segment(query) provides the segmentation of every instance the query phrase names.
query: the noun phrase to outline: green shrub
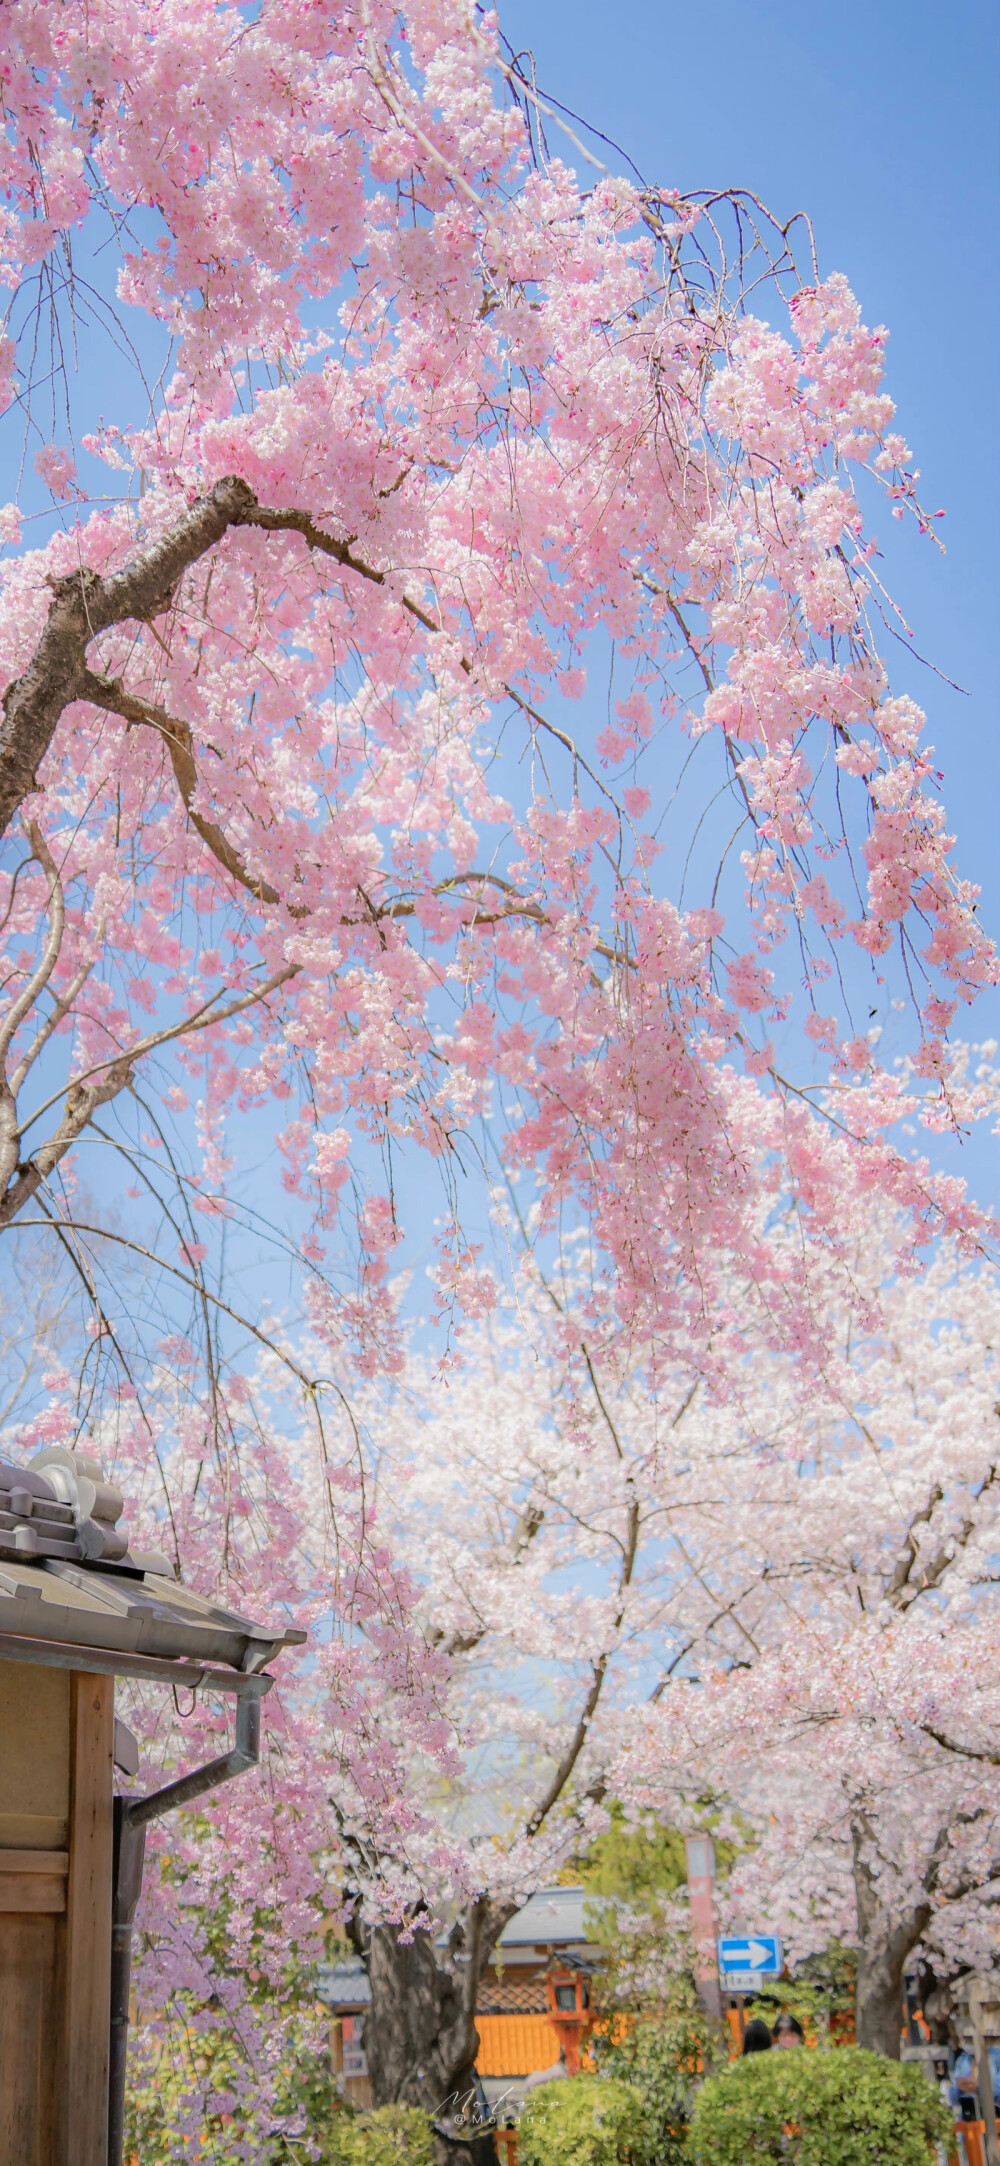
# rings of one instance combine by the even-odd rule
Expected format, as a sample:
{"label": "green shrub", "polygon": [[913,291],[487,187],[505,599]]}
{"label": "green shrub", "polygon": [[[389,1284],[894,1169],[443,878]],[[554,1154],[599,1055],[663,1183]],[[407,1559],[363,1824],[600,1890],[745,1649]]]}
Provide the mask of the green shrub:
{"label": "green shrub", "polygon": [[717,2027],[708,2019],[691,1980],[680,1978],[672,1981],[669,1996],[655,2012],[631,2020],[625,2029],[613,2023],[610,2034],[595,2033],[589,2042],[600,2076],[619,2080],[637,2088],[646,2116],[649,2166],[687,2166],[687,2132],[694,2093],[700,2071],[710,2072],[724,2057]]}
{"label": "green shrub", "polygon": [[916,2064],[899,2064],[862,2049],[851,2047],[833,2050],[784,2049],[746,2057],[701,2087],[692,2114],[688,2151],[695,2166],[821,2166],[929,2166],[933,2143],[952,2133],[952,2119]]}
{"label": "green shrub", "polygon": [[518,2130],[519,2166],[646,2166],[650,2156],[645,2116],[640,2093],[629,2083],[587,2075],[551,2082],[530,2093]]}
{"label": "green shrub", "polygon": [[394,2104],[360,2114],[338,2132],[336,2159],[345,2166],[432,2166],[434,2145],[430,2119],[422,2110],[408,2105]]}

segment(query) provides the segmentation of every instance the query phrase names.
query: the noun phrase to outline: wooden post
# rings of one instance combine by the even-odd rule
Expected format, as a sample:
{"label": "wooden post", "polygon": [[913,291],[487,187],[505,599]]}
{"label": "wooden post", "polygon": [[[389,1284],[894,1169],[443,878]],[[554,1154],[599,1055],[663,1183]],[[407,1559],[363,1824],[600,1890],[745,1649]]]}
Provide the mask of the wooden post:
{"label": "wooden post", "polygon": [[0,2155],[7,2166],[53,2166],[57,2153],[56,2116],[61,2077],[61,1999],[68,1864],[70,1770],[70,1679],[67,1672],[0,1662]]}
{"label": "wooden post", "polygon": [[108,2089],[113,1841],[113,1794],[114,1684],[110,1677],[72,1673],[70,1709],[71,1751],[70,1835],[66,1930],[64,2149],[61,2166],[107,2166]]}
{"label": "wooden post", "polygon": [[113,1680],[41,1666],[2,1662],[0,1666],[0,2158],[3,2166],[107,2166],[107,2070],[109,2037],[113,1750]]}
{"label": "wooden post", "polygon": [[1000,2166],[1000,2158],[989,2046],[990,2036],[996,2037],[998,2011],[992,1982],[975,1975],[968,1981],[968,2007],[973,2036],[980,2118],[984,2125],[983,2147],[987,2166]]}
{"label": "wooden post", "polygon": [[330,2019],[329,2030],[329,2047],[332,2073],[337,2077],[341,2077],[343,2073],[344,2058],[342,2021],[338,2016]]}

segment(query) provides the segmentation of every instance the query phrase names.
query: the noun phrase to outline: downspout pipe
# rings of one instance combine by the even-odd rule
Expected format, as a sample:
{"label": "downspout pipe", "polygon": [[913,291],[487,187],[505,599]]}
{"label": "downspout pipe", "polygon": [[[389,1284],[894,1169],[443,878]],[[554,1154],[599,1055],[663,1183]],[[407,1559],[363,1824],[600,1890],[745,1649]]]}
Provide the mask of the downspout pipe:
{"label": "downspout pipe", "polygon": [[235,1748],[142,1798],[115,1797],[114,1880],[112,1927],[108,2166],[122,2166],[124,2137],[124,2108],[130,2000],[132,1936],[135,1912],[141,1890],[147,1823],[260,1763],[260,1700],[273,1682],[267,1675],[242,1684],[237,1704]]}

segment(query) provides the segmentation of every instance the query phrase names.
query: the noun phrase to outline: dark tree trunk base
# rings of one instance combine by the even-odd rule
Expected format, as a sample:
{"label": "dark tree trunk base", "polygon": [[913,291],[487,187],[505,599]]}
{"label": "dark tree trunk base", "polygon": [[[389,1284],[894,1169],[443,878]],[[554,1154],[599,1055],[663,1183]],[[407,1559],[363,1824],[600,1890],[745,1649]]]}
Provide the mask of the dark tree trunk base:
{"label": "dark tree trunk base", "polygon": [[498,2153],[492,2132],[484,2131],[468,2142],[452,2140],[435,2131],[435,2166],[499,2166]]}
{"label": "dark tree trunk base", "polygon": [[896,1965],[890,1960],[880,1960],[862,1947],[858,1975],[856,2024],[858,2044],[891,2059],[899,2060],[901,2051],[903,1988],[903,1964]]}
{"label": "dark tree trunk base", "polygon": [[[931,1901],[924,1899],[892,1916],[885,1906],[872,1864],[873,1836],[866,1816],[859,1810],[852,1825],[855,1882],[859,1928],[856,2022],[858,2044],[887,2058],[900,2060],[903,2022],[903,1981],[906,1962],[926,1929],[931,1915]],[[924,1884],[929,1891],[935,1885],[938,1867],[947,1841],[947,1827],[940,1832],[931,1855]]]}
{"label": "dark tree trunk base", "polygon": [[494,1941],[514,1906],[490,1912],[485,1902],[467,1915],[464,1933],[455,1948],[439,1949],[428,1932],[417,1929],[406,1942],[392,1925],[367,1929],[361,1922],[352,1925],[352,1938],[365,1960],[371,1992],[371,2008],[365,2022],[365,2052],[374,2105],[409,2104],[427,2113],[435,2128],[435,2166],[500,2166],[494,2134],[478,2122],[485,2104],[474,2066],[480,2043],[473,2017],[479,1982]]}

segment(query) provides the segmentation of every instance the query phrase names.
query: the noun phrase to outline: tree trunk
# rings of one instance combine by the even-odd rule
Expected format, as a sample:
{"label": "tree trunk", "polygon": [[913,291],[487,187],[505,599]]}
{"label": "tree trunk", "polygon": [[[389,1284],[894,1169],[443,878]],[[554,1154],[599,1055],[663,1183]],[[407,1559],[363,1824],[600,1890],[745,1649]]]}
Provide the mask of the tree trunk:
{"label": "tree trunk", "polygon": [[890,2058],[899,2059],[901,2047],[903,1980],[906,1950],[897,1958],[884,1939],[880,1937],[873,1946],[862,1940],[859,1950],[856,2002],[857,2044]]}
{"label": "tree trunk", "polygon": [[371,2007],[365,2020],[364,2047],[374,2104],[407,2103],[420,2107],[435,2121],[436,2166],[499,2166],[493,2133],[480,2127],[475,2060],[480,2045],[473,2015],[479,1982],[497,1936],[509,1912],[486,1921],[486,1906],[474,1906],[457,1948],[437,1949],[428,1933],[417,1928],[409,1942],[402,1942],[399,1927],[369,1927],[352,1920],[351,1937],[366,1963],[371,1991]]}
{"label": "tree trunk", "polygon": [[889,2058],[900,2059],[903,2018],[903,1982],[906,1960],[926,1929],[931,1913],[930,1901],[924,1901],[893,1917],[883,1903],[881,1892],[885,1876],[876,1876],[872,1862],[872,1830],[861,1815],[852,1826],[855,1883],[859,1931],[859,1946],[856,2003],[856,2027],[858,2044]]}

